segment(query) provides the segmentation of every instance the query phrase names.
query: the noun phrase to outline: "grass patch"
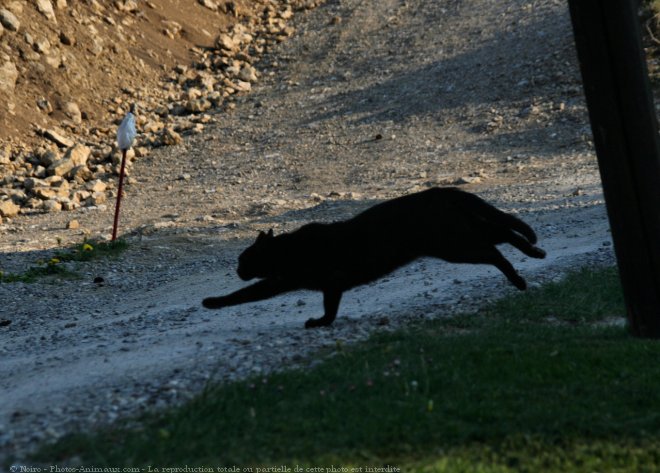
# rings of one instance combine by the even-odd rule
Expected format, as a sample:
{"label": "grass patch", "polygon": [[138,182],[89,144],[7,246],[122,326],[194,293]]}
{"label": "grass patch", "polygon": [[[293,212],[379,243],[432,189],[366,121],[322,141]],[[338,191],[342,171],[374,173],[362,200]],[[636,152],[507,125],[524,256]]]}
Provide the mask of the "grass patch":
{"label": "grass patch", "polygon": [[48,260],[39,260],[32,266],[22,273],[5,273],[0,270],[0,283],[8,283],[19,282],[32,283],[43,278],[49,277],[68,278],[76,278],[77,274],[68,267],[62,264],[69,262],[84,262],[104,258],[111,258],[116,257],[129,246],[124,240],[116,240],[111,242],[106,242],[86,241],[69,249],[62,251],[58,251]]}
{"label": "grass patch", "polygon": [[54,464],[76,457],[82,464],[113,467],[184,466],[272,466],[331,467],[361,468],[391,465],[403,471],[439,472],[580,471],[659,471],[660,467],[660,346],[655,342],[630,338],[624,327],[596,324],[624,312],[615,270],[586,270],[570,275],[566,280],[498,301],[478,313],[422,324],[403,331],[371,337],[367,342],[347,349],[338,344],[335,354],[313,369],[292,371],[209,388],[195,400],[179,408],[144,417],[140,429],[123,424],[89,435],[72,435],[41,449],[34,460]]}

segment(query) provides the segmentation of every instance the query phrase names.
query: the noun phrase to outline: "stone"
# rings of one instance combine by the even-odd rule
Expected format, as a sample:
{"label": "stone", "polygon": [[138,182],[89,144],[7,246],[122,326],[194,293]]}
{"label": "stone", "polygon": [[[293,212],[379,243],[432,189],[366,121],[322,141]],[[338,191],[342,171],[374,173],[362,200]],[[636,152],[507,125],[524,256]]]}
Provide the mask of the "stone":
{"label": "stone", "polygon": [[62,106],[62,110],[67,117],[71,119],[74,123],[79,124],[82,122],[82,115],[79,106],[74,102],[67,102]]}
{"label": "stone", "polygon": [[94,206],[98,206],[106,202],[107,201],[107,197],[105,193],[103,192],[94,192],[86,201],[87,205]]}
{"label": "stone", "polygon": [[77,42],[76,38],[72,32],[66,30],[62,30],[59,35],[59,39],[62,44],[69,46],[74,46]]}
{"label": "stone", "polygon": [[68,5],[67,4],[67,0],[56,0],[56,8],[59,9],[66,9]]}
{"label": "stone", "polygon": [[9,200],[0,202],[0,216],[7,218],[12,218],[16,216],[20,212],[20,207]]}
{"label": "stone", "polygon": [[234,41],[230,35],[226,34],[220,34],[216,40],[216,48],[221,49],[228,51],[235,51],[238,49],[238,45]]}
{"label": "stone", "polygon": [[252,66],[248,64],[244,64],[240,70],[238,77],[240,80],[248,82],[256,82],[258,78],[257,75],[256,69]]}
{"label": "stone", "polygon": [[93,174],[91,170],[85,165],[79,165],[81,166],[76,166],[68,173],[68,177],[75,182],[79,184],[89,181],[93,178]]}
{"label": "stone", "polygon": [[186,110],[191,113],[201,113],[210,109],[212,106],[211,102],[205,99],[200,98],[196,100],[189,100],[186,104]]}
{"label": "stone", "polygon": [[477,176],[464,176],[457,179],[452,183],[456,185],[474,184],[479,183],[481,182],[481,178]]}
{"label": "stone", "polygon": [[0,22],[0,36],[1,38],[4,32],[4,28]]}
{"label": "stone", "polygon": [[181,143],[182,139],[180,135],[170,127],[165,127],[160,136],[162,144],[166,146],[177,145]]}
{"label": "stone", "polygon": [[79,208],[79,203],[73,201],[68,199],[63,199],[61,203],[62,203],[62,209],[68,211],[74,210],[78,208]]}
{"label": "stone", "polygon": [[0,92],[4,92],[13,93],[18,76],[18,70],[12,61],[7,61],[0,65]]}
{"label": "stone", "polygon": [[97,180],[92,181],[87,183],[85,187],[87,190],[93,193],[99,192],[103,192],[106,190],[107,186],[103,181],[97,179]]}
{"label": "stone", "polygon": [[75,166],[72,160],[67,158],[65,160],[64,158],[55,162],[47,168],[47,174],[51,176],[53,175],[58,176],[63,176],[69,173]]}
{"label": "stone", "polygon": [[250,92],[251,90],[251,83],[249,82],[244,81],[240,80],[237,80],[233,82],[233,86],[237,91],[242,92]]}
{"label": "stone", "polygon": [[50,42],[45,37],[34,42],[32,46],[34,50],[38,53],[43,54],[49,51],[51,46]]}
{"label": "stone", "polygon": [[7,145],[3,147],[0,147],[0,164],[8,164],[12,161],[10,160],[11,156],[11,145]]}
{"label": "stone", "polygon": [[79,166],[86,165],[88,160],[91,153],[91,149],[85,145],[79,144],[75,144],[74,146],[70,147],[64,155],[64,159],[71,159],[74,165],[75,166]]}
{"label": "stone", "polygon": [[58,191],[49,187],[40,187],[32,189],[33,195],[40,199],[45,200],[53,199],[58,197]]}
{"label": "stone", "polygon": [[2,8],[0,11],[0,22],[4,27],[10,31],[17,31],[20,27],[20,22],[16,16],[13,13],[6,9]]}
{"label": "stone", "polygon": [[42,14],[50,21],[57,23],[57,20],[53,8],[52,4],[50,0],[35,0],[36,6],[38,11]]}
{"label": "stone", "polygon": [[29,191],[34,189],[38,187],[46,187],[47,183],[43,180],[38,178],[28,178],[24,180],[23,185],[25,189]]}
{"label": "stone", "polygon": [[139,11],[139,6],[135,0],[125,0],[123,1],[115,1],[115,7],[120,11],[128,13],[134,13]]}
{"label": "stone", "polygon": [[47,168],[60,159],[61,159],[61,156],[57,152],[52,150],[48,150],[40,156],[40,162],[39,160],[40,165],[41,165]]}
{"label": "stone", "polygon": [[65,147],[69,148],[69,147],[73,146],[74,142],[68,138],[61,132],[57,130],[53,129],[41,129],[40,131],[43,136],[56,144],[61,147]]}
{"label": "stone", "polygon": [[37,105],[40,109],[48,114],[52,113],[53,109],[51,104],[47,98],[43,97],[37,99]]}
{"label": "stone", "polygon": [[74,230],[79,228],[80,226],[80,224],[78,220],[73,219],[68,222],[66,228],[69,229]]}
{"label": "stone", "polygon": [[42,205],[43,210],[44,210],[48,212],[58,212],[62,210],[62,204],[58,201],[54,199],[49,199],[51,200],[46,200]]}
{"label": "stone", "polygon": [[212,11],[217,11],[218,9],[218,5],[215,1],[211,0],[198,0],[198,3],[206,8],[207,8]]}

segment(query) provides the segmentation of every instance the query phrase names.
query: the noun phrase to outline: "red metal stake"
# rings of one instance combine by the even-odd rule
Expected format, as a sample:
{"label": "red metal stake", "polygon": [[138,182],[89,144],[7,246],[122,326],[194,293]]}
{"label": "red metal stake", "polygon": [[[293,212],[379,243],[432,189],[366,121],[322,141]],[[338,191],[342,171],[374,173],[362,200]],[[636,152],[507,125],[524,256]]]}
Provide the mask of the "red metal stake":
{"label": "red metal stake", "polygon": [[123,191],[123,183],[125,172],[125,165],[127,149],[122,150],[122,159],[120,171],[118,190],[114,219],[112,237],[111,242],[116,240],[118,224],[120,207],[121,199]]}

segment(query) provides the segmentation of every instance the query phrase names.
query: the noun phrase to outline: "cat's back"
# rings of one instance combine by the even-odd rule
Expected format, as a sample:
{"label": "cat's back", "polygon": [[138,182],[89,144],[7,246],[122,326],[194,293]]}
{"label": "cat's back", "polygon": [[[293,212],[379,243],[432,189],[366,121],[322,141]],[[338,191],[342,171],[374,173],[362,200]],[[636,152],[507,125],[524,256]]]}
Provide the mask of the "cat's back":
{"label": "cat's back", "polygon": [[462,204],[470,195],[456,188],[434,188],[389,200],[378,204],[366,210],[349,221],[362,225],[402,225],[420,222],[432,217],[436,220],[438,216],[444,215],[447,219],[453,217],[461,210]]}

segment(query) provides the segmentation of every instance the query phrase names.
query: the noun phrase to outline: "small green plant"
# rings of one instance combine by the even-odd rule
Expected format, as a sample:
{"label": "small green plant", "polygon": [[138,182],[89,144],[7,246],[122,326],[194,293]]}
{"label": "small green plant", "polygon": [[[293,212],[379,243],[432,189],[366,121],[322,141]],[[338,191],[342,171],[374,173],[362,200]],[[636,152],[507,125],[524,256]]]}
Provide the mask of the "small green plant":
{"label": "small green plant", "polygon": [[93,240],[85,241],[72,249],[65,252],[57,253],[55,257],[63,261],[88,261],[101,258],[111,257],[115,257],[127,249],[128,245],[124,240],[116,240],[108,242],[98,242]]}
{"label": "small green plant", "polygon": [[76,278],[76,273],[63,263],[72,262],[85,262],[97,259],[109,257],[116,257],[129,246],[124,240],[117,240],[109,242],[98,242],[91,240],[89,241],[85,240],[84,242],[64,251],[58,251],[48,260],[37,260],[34,265],[28,268],[25,272],[18,274],[0,272],[0,283],[6,283],[21,282],[32,283],[41,278],[55,276],[62,278]]}

